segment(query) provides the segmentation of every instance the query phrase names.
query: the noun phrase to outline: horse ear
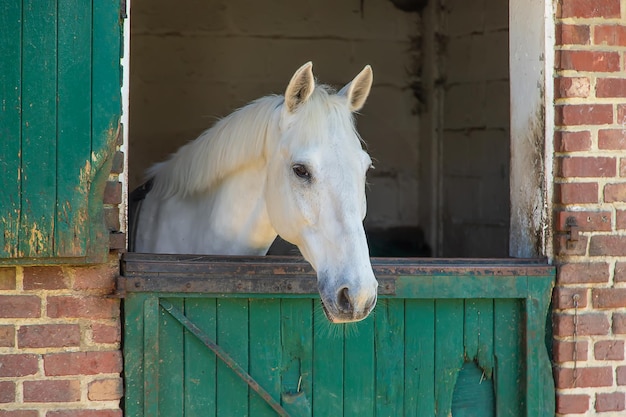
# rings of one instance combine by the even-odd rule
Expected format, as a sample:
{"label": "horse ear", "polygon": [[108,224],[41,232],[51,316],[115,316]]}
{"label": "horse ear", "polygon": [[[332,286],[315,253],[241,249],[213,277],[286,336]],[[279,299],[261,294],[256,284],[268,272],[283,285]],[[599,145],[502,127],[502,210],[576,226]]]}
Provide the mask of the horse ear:
{"label": "horse ear", "polygon": [[294,112],[298,106],[305,102],[310,96],[312,94],[315,87],[315,82],[312,70],[312,62],[307,62],[296,71],[292,77],[287,87],[285,94],[285,103],[286,107],[289,112]]}
{"label": "horse ear", "polygon": [[366,65],[362,71],[349,83],[338,92],[338,95],[346,96],[348,99],[350,110],[353,112],[360,110],[363,106],[370,92],[373,80],[373,72],[370,65]]}

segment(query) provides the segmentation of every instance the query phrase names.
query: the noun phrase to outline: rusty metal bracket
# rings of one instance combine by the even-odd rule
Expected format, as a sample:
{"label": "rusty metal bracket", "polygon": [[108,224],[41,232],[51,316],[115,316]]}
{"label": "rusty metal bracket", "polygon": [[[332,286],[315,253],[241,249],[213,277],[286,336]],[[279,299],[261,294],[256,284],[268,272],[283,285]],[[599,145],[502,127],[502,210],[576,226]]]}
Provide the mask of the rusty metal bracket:
{"label": "rusty metal bracket", "polygon": [[575,217],[568,217],[566,220],[566,247],[570,250],[575,249],[579,241],[579,227]]}

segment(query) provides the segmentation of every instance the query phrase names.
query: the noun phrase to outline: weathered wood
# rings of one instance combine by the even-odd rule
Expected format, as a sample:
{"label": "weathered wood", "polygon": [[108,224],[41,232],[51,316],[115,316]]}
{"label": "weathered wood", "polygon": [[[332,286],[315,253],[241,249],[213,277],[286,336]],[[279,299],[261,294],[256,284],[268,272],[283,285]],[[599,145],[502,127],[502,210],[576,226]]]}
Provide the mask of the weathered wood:
{"label": "weathered wood", "polygon": [[405,340],[404,299],[382,299],[379,303],[374,313],[375,333],[374,339],[376,355],[376,414],[381,416],[404,415],[404,374]]}
{"label": "weathered wood", "polygon": [[16,64],[22,61],[22,32],[21,27],[22,3],[18,1],[4,1],[0,6],[0,63],[0,71],[2,78],[0,85],[0,96],[4,102],[0,109],[0,171],[2,175],[0,182],[2,189],[0,193],[0,229],[4,232],[0,233],[0,258],[12,258],[18,256],[18,247],[21,204],[21,182],[20,178],[21,160],[21,90],[22,86],[21,73],[21,66]]}

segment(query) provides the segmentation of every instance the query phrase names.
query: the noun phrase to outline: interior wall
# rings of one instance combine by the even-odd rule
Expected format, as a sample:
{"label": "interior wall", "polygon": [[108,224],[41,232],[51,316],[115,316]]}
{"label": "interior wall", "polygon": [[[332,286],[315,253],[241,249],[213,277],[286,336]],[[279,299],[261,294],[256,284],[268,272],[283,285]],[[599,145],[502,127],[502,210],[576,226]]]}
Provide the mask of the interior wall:
{"label": "interior wall", "polygon": [[150,165],[165,158],[183,144],[193,139],[217,119],[256,98],[272,93],[282,94],[293,72],[306,61],[314,61],[314,72],[320,81],[339,88],[349,81],[367,64],[373,65],[374,85],[366,105],[357,118],[358,128],[377,166],[369,178],[367,227],[416,226],[419,201],[418,176],[419,103],[415,93],[420,67],[419,41],[421,26],[419,14],[397,10],[389,0],[361,1],[344,1],[324,0],[315,2],[219,0],[186,0],[174,2],[167,0],[132,0],[130,107],[129,185],[131,190],[144,180],[143,174]]}
{"label": "interior wall", "polygon": [[440,208],[441,236],[437,255],[448,257],[507,257],[509,234],[509,161],[510,157],[509,98],[508,0],[448,0],[444,9],[445,33],[441,44],[444,80],[441,156],[441,203]]}

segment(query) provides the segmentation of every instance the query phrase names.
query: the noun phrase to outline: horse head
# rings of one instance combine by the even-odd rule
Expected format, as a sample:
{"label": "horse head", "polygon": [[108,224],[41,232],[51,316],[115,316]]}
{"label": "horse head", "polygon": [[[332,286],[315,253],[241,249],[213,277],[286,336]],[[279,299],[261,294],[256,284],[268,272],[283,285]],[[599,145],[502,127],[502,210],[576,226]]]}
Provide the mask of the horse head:
{"label": "horse head", "polygon": [[329,320],[336,323],[364,320],[376,304],[378,284],[372,270],[363,222],[366,212],[366,173],[373,163],[364,149],[355,127],[353,113],[363,107],[372,86],[372,70],[368,65],[349,83],[337,93],[325,86],[315,85],[311,62],[296,70],[288,85],[279,118],[279,137],[275,148],[268,151],[268,174],[265,193],[268,214],[273,227],[280,236],[298,247],[305,258],[317,272],[318,287],[325,313]]}

